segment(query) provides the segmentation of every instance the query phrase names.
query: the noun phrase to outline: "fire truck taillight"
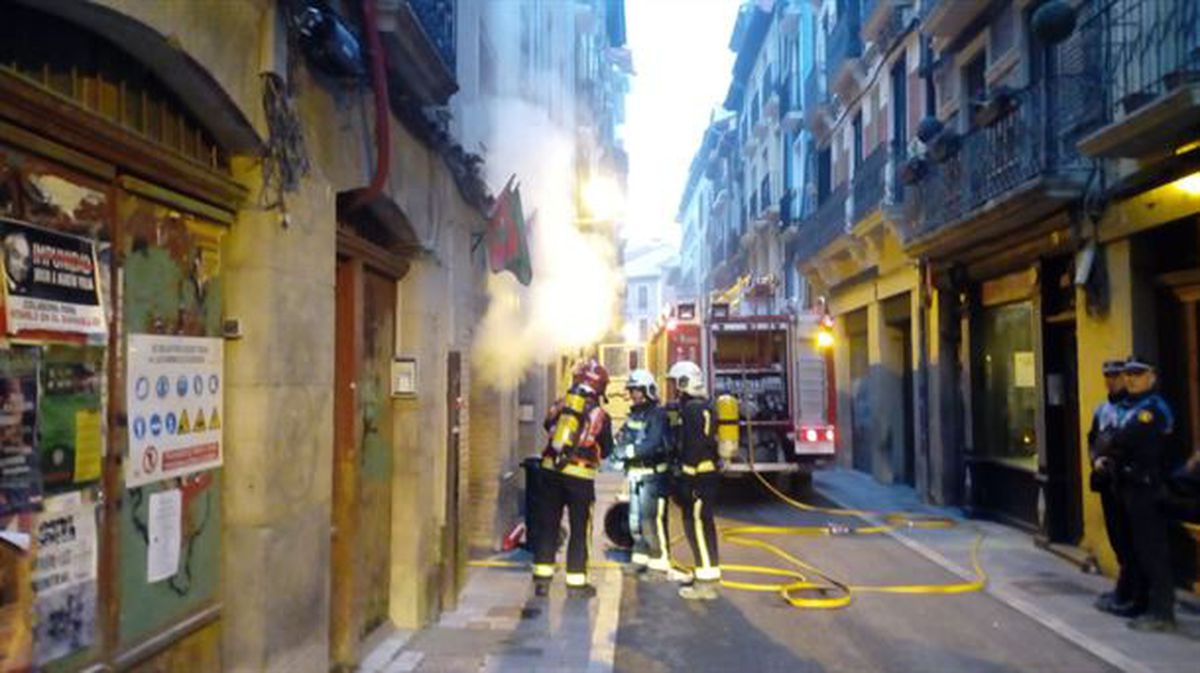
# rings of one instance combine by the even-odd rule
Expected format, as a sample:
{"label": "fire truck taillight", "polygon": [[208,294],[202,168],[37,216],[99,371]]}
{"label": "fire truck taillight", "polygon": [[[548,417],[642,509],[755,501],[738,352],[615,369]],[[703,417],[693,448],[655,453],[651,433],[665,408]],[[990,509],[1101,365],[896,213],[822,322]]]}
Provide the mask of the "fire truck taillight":
{"label": "fire truck taillight", "polygon": [[805,431],[804,435],[806,441],[811,442],[816,442],[818,438],[818,432],[814,429],[810,428]]}
{"label": "fire truck taillight", "polygon": [[834,428],[830,427],[831,428],[826,429],[825,434],[826,441],[833,442],[835,439],[835,432]]}

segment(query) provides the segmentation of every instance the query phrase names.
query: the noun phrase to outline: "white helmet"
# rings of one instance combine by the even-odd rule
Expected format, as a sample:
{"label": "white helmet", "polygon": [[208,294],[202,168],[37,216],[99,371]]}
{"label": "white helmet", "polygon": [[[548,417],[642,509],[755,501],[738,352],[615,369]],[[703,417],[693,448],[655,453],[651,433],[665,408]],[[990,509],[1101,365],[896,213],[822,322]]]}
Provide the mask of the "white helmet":
{"label": "white helmet", "polygon": [[679,391],[692,397],[706,397],[706,387],[703,373],[701,369],[696,363],[689,361],[679,361],[673,365],[668,372],[667,378],[675,381]]}
{"label": "white helmet", "polygon": [[658,393],[657,384],[653,376],[648,370],[642,369],[637,369],[630,372],[625,386],[626,390],[640,388],[644,390],[648,398],[654,401],[658,401]]}

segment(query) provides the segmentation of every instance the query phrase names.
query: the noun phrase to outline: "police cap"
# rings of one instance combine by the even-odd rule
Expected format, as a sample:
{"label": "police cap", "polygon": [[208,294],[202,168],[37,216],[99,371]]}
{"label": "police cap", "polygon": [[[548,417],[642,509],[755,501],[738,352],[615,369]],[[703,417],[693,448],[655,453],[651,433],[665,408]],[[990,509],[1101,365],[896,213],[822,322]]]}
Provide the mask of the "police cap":
{"label": "police cap", "polygon": [[1102,366],[1102,372],[1104,376],[1112,376],[1119,375],[1124,371],[1125,361],[1121,360],[1106,360]]}
{"label": "police cap", "polygon": [[1153,364],[1147,359],[1136,355],[1132,355],[1125,361],[1122,372],[1128,374],[1136,374],[1152,372],[1156,369]]}

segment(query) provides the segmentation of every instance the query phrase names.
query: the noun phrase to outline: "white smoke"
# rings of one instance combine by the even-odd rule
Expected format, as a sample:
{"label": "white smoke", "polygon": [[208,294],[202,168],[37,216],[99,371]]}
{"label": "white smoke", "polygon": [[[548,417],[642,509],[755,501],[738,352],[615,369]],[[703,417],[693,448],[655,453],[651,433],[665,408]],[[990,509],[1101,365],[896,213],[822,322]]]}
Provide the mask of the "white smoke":
{"label": "white smoke", "polygon": [[495,127],[487,146],[488,182],[498,191],[515,172],[527,220],[531,225],[529,241],[533,273],[532,285],[523,288],[508,272],[487,277],[489,301],[472,350],[475,370],[489,385],[506,390],[516,386],[530,366],[553,362],[559,355],[594,344],[608,334],[623,283],[612,241],[598,233],[585,233],[576,226],[574,201],[575,177],[574,135],[552,123],[542,109],[519,100],[505,99],[491,107]]}

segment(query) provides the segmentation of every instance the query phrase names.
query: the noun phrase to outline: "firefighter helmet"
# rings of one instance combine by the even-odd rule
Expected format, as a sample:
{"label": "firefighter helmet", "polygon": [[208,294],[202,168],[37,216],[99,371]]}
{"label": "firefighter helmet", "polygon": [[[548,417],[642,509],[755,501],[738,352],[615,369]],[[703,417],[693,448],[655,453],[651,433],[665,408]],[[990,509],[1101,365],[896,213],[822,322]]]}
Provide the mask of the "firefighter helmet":
{"label": "firefighter helmet", "polygon": [[656,382],[652,374],[648,371],[644,369],[637,369],[630,372],[625,386],[627,390],[636,389],[642,389],[650,400],[654,401],[658,401],[658,391]]}
{"label": "firefighter helmet", "polygon": [[573,373],[573,385],[582,386],[598,396],[605,396],[609,376],[605,368],[592,357],[578,364]]}
{"label": "firefighter helmet", "polygon": [[694,397],[704,397],[706,393],[706,387],[702,370],[696,363],[689,361],[678,361],[668,371],[667,378],[676,381],[677,389],[682,393]]}

